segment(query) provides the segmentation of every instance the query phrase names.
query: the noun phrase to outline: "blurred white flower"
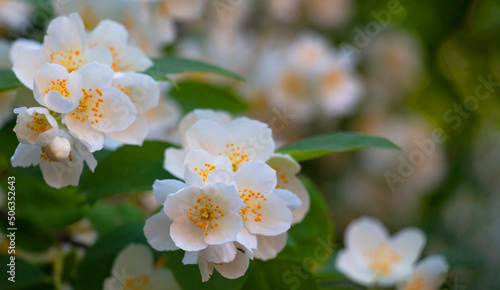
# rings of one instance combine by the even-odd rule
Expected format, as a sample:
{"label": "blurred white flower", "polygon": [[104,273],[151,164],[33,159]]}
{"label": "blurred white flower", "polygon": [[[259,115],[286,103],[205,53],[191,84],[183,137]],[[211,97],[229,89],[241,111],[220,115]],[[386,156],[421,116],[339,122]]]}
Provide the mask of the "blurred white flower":
{"label": "blurred white flower", "polygon": [[352,13],[354,2],[353,0],[309,0],[304,2],[304,4],[308,20],[315,25],[327,29],[336,28],[340,27],[344,25],[350,20]]}
{"label": "blurred white flower", "polygon": [[430,256],[422,259],[413,271],[411,275],[405,282],[398,285],[397,290],[435,290],[440,289],[440,286],[445,282],[447,273],[449,268],[445,258],[439,255]]}
{"label": "blurred white flower", "polygon": [[0,28],[4,27],[10,30],[21,32],[23,28],[27,27],[30,23],[30,17],[33,11],[33,8],[28,1],[16,0],[5,0],[0,2]]}
{"label": "blurred white flower", "polygon": [[161,95],[158,106],[148,111],[145,116],[149,129],[147,140],[155,140],[173,143],[174,144],[180,144],[180,137],[178,133],[178,125],[182,112],[180,106],[173,100]]}
{"label": "blurred white flower", "polygon": [[[40,165],[46,183],[51,186],[58,189],[70,185],[77,186],[84,166],[85,161],[93,173],[97,164],[96,160],[86,146],[76,139],[60,129],[59,136],[69,141],[71,148],[67,158],[59,161],[52,160],[45,152],[46,149],[36,145],[30,145],[21,143],[17,148],[14,155],[11,160],[13,167],[28,167],[34,165]],[[60,150],[67,151],[67,146],[55,146]],[[50,154],[57,156],[62,156],[54,151]],[[54,150],[57,148],[50,148],[47,150]]]}
{"label": "blurred white flower", "polygon": [[394,285],[409,276],[416,262],[420,256],[426,241],[426,237],[421,230],[414,228],[407,228],[390,237],[386,229],[378,220],[367,217],[362,217],[350,223],[345,232],[345,249],[341,250],[338,255],[335,264],[336,268],[356,283],[367,286],[373,285],[388,286]]}
{"label": "blurred white flower", "polygon": [[224,154],[229,158],[235,171],[244,164],[251,161],[258,160],[267,161],[275,150],[274,143],[272,136],[272,132],[268,125],[255,120],[251,120],[245,117],[235,119],[228,122],[225,116],[222,120],[218,120],[217,113],[211,112],[212,118],[203,118],[189,126],[190,121],[196,119],[196,114],[192,114],[185,117],[180,126],[181,141],[183,145],[182,149],[170,148],[166,150],[164,167],[175,176],[182,178],[184,167],[184,159],[188,152],[199,149],[204,150],[212,157]]}
{"label": "blurred white flower", "polygon": [[18,114],[16,124],[13,131],[15,132],[19,142],[24,144],[41,146],[45,146],[52,142],[59,132],[58,123],[46,108],[35,107],[27,109],[26,107],[14,109],[14,113]]}
{"label": "blurred white flower", "polygon": [[111,272],[111,276],[104,281],[103,289],[108,290],[145,289],[157,290],[164,289],[170,289],[174,290],[181,289],[177,283],[171,270],[163,267],[158,269],[154,267],[153,253],[147,246],[139,244],[130,244],[119,253],[114,262]]}
{"label": "blurred white flower", "polygon": [[[128,128],[136,119],[137,111],[131,100],[126,93],[117,88],[113,87],[113,70],[108,66],[97,63],[91,63],[79,69],[82,79],[81,89],[83,94],[79,101],[78,107],[71,112],[63,116],[63,122],[71,133],[76,136],[86,144],[92,152],[103,148],[104,136],[109,133],[120,132]],[[133,135],[132,129],[128,134]]]}
{"label": "blurred white flower", "polygon": [[89,63],[96,62],[108,65],[113,64],[113,58],[109,49],[103,46],[96,46],[88,48],[85,30],[81,19],[78,14],[74,13],[66,17],[60,17],[56,18],[50,22],[44,39],[43,46],[40,44],[37,49],[31,42],[23,41],[15,44],[17,53],[14,57],[14,63],[13,70],[20,81],[28,88],[33,89],[34,77],[46,63],[52,63],[59,64],[65,67],[69,73],[74,71]]}

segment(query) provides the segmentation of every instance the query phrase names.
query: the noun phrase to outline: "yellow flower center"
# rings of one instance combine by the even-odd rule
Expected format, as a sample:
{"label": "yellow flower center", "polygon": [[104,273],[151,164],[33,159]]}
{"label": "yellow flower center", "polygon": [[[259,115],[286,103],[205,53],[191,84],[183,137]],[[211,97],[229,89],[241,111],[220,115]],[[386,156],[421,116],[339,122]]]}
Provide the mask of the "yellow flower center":
{"label": "yellow flower center", "polygon": [[368,259],[370,261],[369,266],[370,269],[376,272],[378,276],[384,277],[390,275],[394,264],[401,262],[401,256],[395,252],[388,246],[387,242],[382,242],[374,249],[366,252],[365,255]]}
{"label": "yellow flower center", "polygon": [[306,86],[301,76],[296,73],[291,71],[286,71],[282,76],[280,80],[280,86],[287,97],[289,97],[295,100],[300,100],[305,98],[306,92]]}
{"label": "yellow flower center", "polygon": [[343,78],[343,73],[342,71],[337,69],[329,72],[323,77],[322,82],[323,87],[328,90],[335,89],[342,82]]}
{"label": "yellow flower center", "polygon": [[233,171],[235,172],[245,163],[250,161],[248,154],[246,154],[244,150],[237,146],[236,146],[232,143],[226,145],[226,151],[223,153],[219,153],[219,155],[223,155],[223,154],[227,155],[231,162],[233,167]]}
{"label": "yellow flower center", "polygon": [[56,80],[51,80],[50,86],[45,92],[45,94],[47,94],[51,91],[59,91],[63,97],[68,98],[69,94],[69,91],[67,87],[67,79],[63,79],[63,80],[58,79]]}
{"label": "yellow flower center", "polygon": [[261,215],[262,217],[262,212],[260,211],[262,208],[262,201],[267,201],[267,199],[264,195],[259,192],[256,193],[251,190],[245,189],[240,191],[239,189],[240,197],[245,203],[246,207],[241,210],[241,213],[245,222],[251,215],[255,222],[261,222],[262,220]]}
{"label": "yellow flower center", "polygon": [[88,119],[91,124],[99,123],[99,119],[100,119],[105,115],[99,112],[99,105],[105,101],[101,98],[102,92],[98,89],[92,90],[91,88],[87,90],[86,89],[82,89],[83,96],[80,99],[79,106],[72,112],[72,116],[83,123]]}
{"label": "yellow flower center", "polygon": [[214,229],[220,225],[216,222],[225,215],[218,205],[214,205],[211,198],[207,198],[204,194],[202,197],[198,198],[194,207],[189,209],[188,217],[197,227],[197,228],[205,231],[205,235],[208,236],[209,234],[209,230]]}
{"label": "yellow flower center", "polygon": [[435,289],[425,281],[422,276],[418,275],[416,276],[411,278],[405,285],[404,290],[430,290]]}
{"label": "yellow flower center", "polygon": [[198,174],[203,180],[203,182],[205,182],[207,178],[207,177],[216,167],[208,163],[206,163],[205,162],[204,167],[200,168],[195,167],[194,170],[194,172]]}
{"label": "yellow flower center", "polygon": [[39,113],[35,112],[32,117],[31,121],[28,121],[26,125],[30,130],[35,132],[35,137],[38,137],[40,134],[45,132],[53,128],[48,121],[45,115],[43,114],[40,115]]}
{"label": "yellow flower center", "polygon": [[68,71],[70,73],[78,69],[80,66],[82,62],[82,58],[80,50],[71,50],[67,51],[58,51],[51,53],[50,58],[52,63],[59,64],[65,67]]}
{"label": "yellow flower center", "polygon": [[143,275],[139,276],[134,276],[130,277],[125,281],[123,286],[123,290],[144,290],[153,289],[154,286],[150,283],[150,277],[147,275]]}

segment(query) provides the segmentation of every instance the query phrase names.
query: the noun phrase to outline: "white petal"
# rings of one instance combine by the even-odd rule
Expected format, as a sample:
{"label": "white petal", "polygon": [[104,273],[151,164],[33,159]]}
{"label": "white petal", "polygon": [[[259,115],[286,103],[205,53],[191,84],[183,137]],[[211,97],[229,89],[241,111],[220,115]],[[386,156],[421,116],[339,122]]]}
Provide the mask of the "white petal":
{"label": "white petal", "polygon": [[382,242],[386,241],[388,238],[388,232],[384,225],[379,221],[373,218],[363,216],[347,225],[345,232],[345,244],[348,250],[359,259],[363,261],[366,252],[375,248]]}
{"label": "white petal", "polygon": [[40,167],[42,171],[45,180],[47,184],[55,188],[60,188],[65,187],[70,185],[74,186],[78,186],[80,177],[83,170],[83,161],[76,158],[72,161],[66,160],[59,162],[50,162],[44,159],[40,160]]}
{"label": "white petal", "polygon": [[[13,111],[18,114],[15,129],[14,130],[20,143],[37,145],[38,146],[45,146],[51,143],[58,134],[58,123],[46,108],[35,107],[30,109],[20,108]],[[42,122],[48,124],[44,130],[37,129],[37,125],[33,122]]]}
{"label": "white petal", "polygon": [[[206,151],[200,150],[194,150],[186,155],[184,162],[188,168],[188,170],[195,174],[190,174],[189,179],[200,179],[204,182],[212,171],[214,167],[217,168],[219,164],[222,167],[220,169],[232,170],[232,165],[227,157],[218,156],[212,160],[210,156]],[[185,173],[185,178],[188,179],[189,172]]]}
{"label": "white petal", "polygon": [[63,122],[67,127],[71,134],[77,138],[85,142],[85,144],[91,152],[94,152],[103,149],[104,137],[103,133],[95,130],[87,123],[89,122],[82,123],[78,120],[74,118],[71,114],[68,114],[63,117]]}
{"label": "white petal", "polygon": [[236,145],[242,148],[249,157],[250,160],[258,160],[267,161],[271,156],[274,153],[275,147],[274,141],[272,137],[272,131],[267,124],[255,120],[251,120],[245,117],[239,118],[232,121],[228,124],[228,131],[232,142]]}
{"label": "white petal", "polygon": [[238,187],[238,190],[251,190],[255,192],[259,192],[263,194],[272,192],[275,188],[277,183],[275,171],[263,161],[255,161],[253,162],[245,163],[242,167],[237,170],[234,176],[234,180]]}
{"label": "white petal", "polygon": [[126,28],[121,24],[117,22],[109,20],[102,20],[94,29],[89,35],[88,40],[90,45],[94,45],[96,44],[106,46],[121,46],[126,45],[129,36]]}
{"label": "white petal", "polygon": [[44,49],[51,52],[65,50],[85,50],[86,46],[86,38],[84,25],[79,15],[74,12],[67,17],[58,17],[52,20],[47,28],[47,35],[44,41]]}
{"label": "white petal", "polygon": [[173,241],[170,235],[170,227],[173,222],[163,211],[161,211],[147,219],[144,228],[144,233],[146,237],[148,242],[155,250],[160,251],[170,251],[177,250],[178,248]]}
{"label": "white petal", "polygon": [[251,249],[257,249],[258,244],[257,241],[257,236],[253,234],[249,233],[246,227],[242,227],[236,238],[236,242],[240,243],[243,246],[251,251]]}
{"label": "white petal", "polygon": [[136,107],[138,114],[144,114],[151,109],[158,106],[160,97],[160,91],[159,84],[151,77],[147,75],[138,73],[131,72],[127,72],[120,77],[114,79],[113,86],[121,88],[125,91],[129,91],[128,96]]}
{"label": "white petal", "polygon": [[402,287],[397,288],[400,289],[412,289],[416,286],[412,283],[418,284],[419,282],[423,282],[423,284],[428,286],[432,289],[438,289],[445,282],[449,266],[444,256],[438,255],[434,255],[425,258],[418,264],[409,280],[404,283]]}
{"label": "white petal", "polygon": [[114,73],[112,69],[108,66],[103,64],[94,62],[94,63],[87,64],[81,67],[78,71],[82,77],[82,88],[87,90],[96,88],[100,89],[111,85],[113,81],[113,77]]}
{"label": "white petal", "polygon": [[77,158],[86,162],[89,168],[93,173],[97,165],[97,161],[86,145],[83,144],[80,140],[76,139],[71,135],[62,130],[59,131],[59,136],[65,137],[66,138],[71,141],[72,149],[71,155]]}
{"label": "white petal", "polygon": [[128,276],[140,276],[145,274],[148,275],[152,272],[153,260],[153,255],[151,251],[147,246],[140,244],[130,244],[121,251],[116,258],[113,264],[112,271],[120,274],[124,273]]}
{"label": "white petal", "polygon": [[183,258],[182,263],[185,265],[193,265],[198,263],[198,253],[201,253],[197,251],[198,252],[185,252],[185,254]]}
{"label": "white petal", "polygon": [[135,121],[126,129],[122,131],[109,133],[107,135],[114,140],[120,142],[124,144],[142,146],[147,136],[148,136],[149,126],[144,116],[137,116]]}
{"label": "white petal", "polygon": [[263,208],[256,210],[262,214],[260,217],[261,221],[256,220],[257,216],[249,211],[246,212],[247,221],[246,219],[245,224],[250,233],[259,235],[274,236],[286,232],[291,226],[292,215],[290,209],[286,206],[286,202],[273,193],[265,195],[266,200],[259,199]]}
{"label": "white petal", "polygon": [[215,269],[224,277],[231,279],[235,279],[243,276],[248,268],[249,264],[249,258],[245,251],[247,249],[242,249],[246,253],[244,253],[239,250],[237,252],[235,259],[231,262],[220,265],[218,264],[214,265]]}
{"label": "white petal", "polygon": [[362,285],[367,286],[373,283],[376,277],[374,271],[368,271],[367,268],[362,265],[357,263],[357,258],[353,256],[351,252],[345,250],[341,250],[338,254],[336,259],[335,264],[336,269],[345,275],[351,280],[357,283]]}
{"label": "white petal", "polygon": [[277,195],[286,202],[287,207],[293,211],[301,207],[302,203],[300,199],[294,194],[291,191],[283,189],[276,189],[272,192]]}
{"label": "white petal", "polygon": [[286,246],[287,238],[287,234],[286,232],[276,236],[266,236],[258,235],[257,238],[258,247],[254,252],[255,257],[264,261],[275,258],[284,248]]}
{"label": "white petal", "polygon": [[202,282],[204,282],[208,281],[213,272],[214,268],[214,264],[206,261],[204,260],[200,260],[198,263],[200,271],[202,278]]}
{"label": "white petal", "polygon": [[154,64],[151,59],[147,57],[141,49],[131,46],[125,46],[122,50],[118,57],[119,63],[117,63],[118,70],[123,72],[132,71],[141,72],[146,70]]}
{"label": "white petal", "polygon": [[228,242],[223,244],[217,245],[212,245],[203,250],[199,252],[199,259],[203,259],[209,262],[216,263],[226,263],[230,262],[234,260],[237,252],[237,248],[233,242]]}
{"label": "white petal", "polygon": [[184,177],[184,160],[189,151],[182,149],[171,148],[169,148],[165,151],[164,168],[176,177],[179,178],[183,179]]}
{"label": "white petal", "polygon": [[236,213],[225,213],[224,217],[218,219],[219,226],[214,228],[210,230],[208,236],[205,237],[205,242],[210,245],[219,245],[228,242],[235,241],[237,236],[243,225],[243,221],[240,215]]}
{"label": "white petal", "polygon": [[[126,129],[135,121],[137,112],[135,107],[127,96],[119,90],[113,87],[105,87],[101,89],[102,96],[99,97],[104,101],[100,103],[99,112],[104,115],[98,119],[100,121],[90,125],[95,130],[106,133],[119,132]],[[89,123],[88,119],[85,123]]]}
{"label": "white petal", "polygon": [[85,57],[86,57],[85,62],[85,63],[89,64],[97,62],[97,63],[110,67],[113,63],[113,59],[111,51],[106,47],[102,46],[95,46],[87,50]]}
{"label": "white petal", "polygon": [[227,140],[228,136],[226,131],[217,123],[211,120],[206,120],[204,119],[197,122],[187,131],[186,135],[186,139],[189,146],[192,150],[198,149],[207,151],[211,156],[216,156],[226,151]]}
{"label": "white petal", "polygon": [[185,183],[178,180],[168,179],[170,180],[156,180],[153,185],[153,190],[157,201],[162,205],[163,205],[168,195],[175,193],[182,189],[186,187]]}
{"label": "white petal", "polygon": [[12,46],[10,50],[10,59],[13,64],[19,54],[19,53],[25,50],[30,50],[43,49],[43,45],[40,42],[28,39],[19,39],[12,43]]}
{"label": "white petal", "polygon": [[188,130],[198,121],[204,119],[212,120],[217,122],[221,124],[227,124],[232,119],[230,115],[223,111],[216,111],[205,109],[196,109],[185,116],[181,121],[179,125],[179,132],[183,139],[183,145],[187,145],[186,135]]}
{"label": "white petal", "polygon": [[303,204],[299,208],[292,211],[293,219],[292,224],[300,223],[309,211],[310,207],[310,197],[308,192],[300,180],[296,175],[300,170],[300,165],[290,155],[274,154],[266,163],[276,170],[278,184],[279,188],[287,189],[298,196],[302,203]]}
{"label": "white petal", "polygon": [[420,256],[424,247],[426,242],[426,238],[424,233],[420,229],[414,228],[407,228],[402,230],[393,236],[390,241],[391,248],[401,256],[401,262],[397,264],[402,266],[406,265],[410,265],[416,262]]}
{"label": "white petal", "polygon": [[33,89],[34,78],[36,74],[47,62],[43,49],[38,49],[34,50],[24,50],[20,52],[16,58],[13,66],[13,70],[16,76],[24,85],[30,89]]}
{"label": "white petal", "polygon": [[196,227],[188,218],[181,216],[174,221],[170,229],[170,233],[173,240],[176,246],[186,251],[199,251],[204,249],[208,246],[205,242],[204,232]]}
{"label": "white petal", "polygon": [[40,161],[40,155],[42,152],[41,147],[34,145],[29,145],[20,143],[18,146],[14,154],[11,159],[12,167],[28,167],[34,165],[38,165]]}

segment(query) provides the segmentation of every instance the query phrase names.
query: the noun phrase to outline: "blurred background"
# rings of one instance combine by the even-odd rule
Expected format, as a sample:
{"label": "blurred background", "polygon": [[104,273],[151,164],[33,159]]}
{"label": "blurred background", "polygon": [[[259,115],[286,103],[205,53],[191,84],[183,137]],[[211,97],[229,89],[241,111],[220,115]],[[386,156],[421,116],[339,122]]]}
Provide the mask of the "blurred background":
{"label": "blurred background", "polygon": [[[1,0],[0,5],[0,68],[10,69],[9,51],[11,41],[20,38],[42,40],[47,22],[55,16],[79,12],[87,28],[92,30],[102,18],[123,22],[130,32],[132,41],[154,58],[165,53],[203,60],[236,72],[246,78],[244,83],[210,75],[188,74],[174,78],[181,91],[166,83],[161,106],[147,117],[154,128],[148,139],[176,142],[176,123],[193,106],[182,99],[182,87],[193,83],[236,96],[242,108],[232,113],[247,115],[271,125],[278,144],[283,145],[305,137],[339,131],[354,131],[387,138],[403,148],[403,152],[372,150],[338,154],[303,163],[303,173],[315,182],[326,200],[335,226],[337,244],[343,245],[343,231],[349,222],[363,214],[379,218],[394,232],[408,226],[421,227],[429,238],[424,255],[441,253],[445,255],[451,267],[446,289],[495,289],[500,283],[500,193],[500,127],[500,1],[492,0],[363,0],[276,0],[260,1],[240,0],[86,1],[64,0],[51,1],[35,0],[29,1]],[[13,108],[33,104],[29,90],[20,89],[0,93],[0,125],[13,128]],[[93,243],[93,225],[86,218],[70,228],[84,242]],[[149,192],[139,196],[127,197],[127,202],[140,205],[145,215],[156,208]],[[2,157],[2,166],[8,166],[11,153]],[[0,146],[11,149],[3,139]]]}

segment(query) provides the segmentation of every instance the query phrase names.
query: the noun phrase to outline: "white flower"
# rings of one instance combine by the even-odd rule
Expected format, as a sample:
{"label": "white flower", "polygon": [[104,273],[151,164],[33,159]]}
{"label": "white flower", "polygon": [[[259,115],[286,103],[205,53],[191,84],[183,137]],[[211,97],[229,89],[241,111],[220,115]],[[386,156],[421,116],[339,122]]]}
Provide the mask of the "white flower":
{"label": "white flower", "polygon": [[[30,89],[33,89],[33,83],[36,73],[47,63],[52,63],[59,64],[65,67],[69,73],[79,69],[83,65],[97,61],[103,64],[110,65],[114,62],[109,48],[101,46],[94,46],[88,50],[85,30],[81,19],[78,14],[74,13],[66,17],[58,17],[51,21],[47,29],[47,33],[44,39],[43,46],[36,48],[31,43],[24,47],[17,47],[18,52],[14,59],[13,71],[21,82]],[[26,42],[22,42],[20,46],[28,44]]]}
{"label": "white flower", "polygon": [[172,99],[165,97],[160,97],[159,104],[158,106],[148,111],[145,116],[149,126],[149,130],[147,140],[155,140],[173,143],[174,144],[178,144],[180,143],[178,131],[178,124],[181,117],[182,111],[179,105]]}
{"label": "white flower", "polygon": [[[158,244],[154,242],[150,242],[155,249],[162,248],[172,248],[170,240],[174,242],[176,247],[189,251],[199,251],[210,245],[216,245],[234,241],[243,224],[239,212],[245,205],[238,195],[234,186],[222,183],[210,184],[202,187],[188,186],[172,193],[173,189],[177,189],[182,183],[172,180],[156,181],[153,188],[159,202],[164,205],[164,211],[170,220],[172,220],[170,228],[170,239],[166,239],[164,244]],[[145,233],[148,240],[155,240],[155,234],[165,235],[166,233],[150,231],[151,227],[160,223],[153,224],[165,218],[159,214],[149,219],[151,224],[146,223]]]}
{"label": "white flower", "polygon": [[31,5],[26,1],[12,0],[0,1],[0,27],[5,27],[11,30],[20,31],[30,23],[29,17],[31,14],[33,9]]}
{"label": "white flower", "polygon": [[34,97],[37,102],[51,110],[58,113],[67,113],[73,111],[78,105],[79,100],[82,95],[81,86],[81,75],[76,71],[68,74],[66,68],[57,64],[46,63],[35,76],[34,83]]}
{"label": "white flower", "polygon": [[188,152],[199,149],[207,152],[212,158],[219,155],[225,155],[230,159],[234,172],[244,164],[251,161],[258,160],[267,161],[274,151],[275,146],[272,137],[272,131],[266,124],[243,117],[229,121],[224,117],[220,119],[217,113],[211,112],[212,118],[204,118],[197,121],[187,129],[190,122],[196,119],[195,115],[189,115],[182,121],[179,129],[184,148],[180,149],[176,149],[170,148],[166,150],[164,167],[174,175],[181,178],[183,177],[184,163],[184,158]]}
{"label": "white flower", "polygon": [[14,109],[14,113],[18,114],[17,123],[14,130],[20,143],[40,146],[45,146],[52,142],[59,132],[58,123],[46,108],[41,108],[37,107],[28,109],[24,107],[22,108]]}
{"label": "white flower", "polygon": [[[80,176],[83,170],[84,161],[93,172],[97,164],[96,160],[86,146],[65,132],[60,129],[59,137],[66,139],[69,143],[71,148],[66,159],[62,159],[68,150],[67,143],[58,138],[53,140],[59,144],[50,144],[42,148],[41,146],[24,144],[19,144],[14,155],[11,160],[13,167],[26,167],[39,164],[45,180],[47,184],[55,188],[61,188],[69,185],[78,186]],[[53,160],[47,155],[56,156],[60,161]],[[44,151],[50,151],[49,155]]]}
{"label": "white flower", "polygon": [[309,211],[310,205],[310,197],[307,190],[297,176],[301,169],[300,164],[289,155],[278,154],[274,154],[266,163],[276,171],[277,179],[277,189],[285,189],[290,191],[296,195],[300,199],[301,203],[299,208],[292,210],[293,219],[292,224],[300,223]]}
{"label": "white flower", "polygon": [[426,239],[424,234],[421,230],[414,228],[406,228],[390,238],[386,229],[378,220],[367,217],[362,217],[357,220],[350,223],[345,232],[345,249],[340,251],[336,260],[335,265],[338,270],[355,282],[366,286],[370,285],[391,286],[407,277],[411,271],[420,255],[425,244]]}
{"label": "white flower", "polygon": [[[8,91],[0,92],[0,128],[2,128],[5,123],[13,116],[13,111],[12,111],[14,104],[16,92],[15,90],[10,90]],[[12,66],[10,58],[10,52],[11,48],[10,44],[6,41],[0,38],[0,69],[10,69]]]}
{"label": "white flower", "polygon": [[440,286],[445,282],[447,273],[449,268],[445,258],[440,255],[434,255],[425,258],[421,261],[419,263],[413,271],[409,279],[399,285],[398,285],[397,289],[402,290],[435,290],[440,289]]}
{"label": "white flower", "polygon": [[229,242],[221,245],[214,245],[197,252],[186,252],[182,263],[186,265],[191,264],[198,264],[202,277],[202,281],[204,282],[208,281],[213,272],[214,269],[218,271],[222,276],[232,280],[243,276],[248,268],[250,259],[253,259],[253,252],[238,242]]}
{"label": "white flower", "polygon": [[106,47],[112,52],[113,62],[111,66],[115,72],[144,71],[153,65],[153,62],[146,56],[142,50],[136,47],[129,45],[128,42],[129,35],[127,29],[122,24],[109,20],[102,20],[99,24],[89,35],[88,40],[89,46],[92,47],[101,45]]}
{"label": "white flower", "polygon": [[113,81],[113,86],[121,91],[128,96],[134,105],[137,111],[137,115],[135,121],[125,130],[117,132],[112,132],[107,134],[111,139],[125,144],[134,145],[142,145],[149,133],[149,125],[145,116],[145,115],[149,110],[159,105],[160,93],[159,84],[151,77],[144,74],[132,72],[114,74],[116,75]]}
{"label": "white flower", "polygon": [[92,152],[102,149],[104,140],[104,135],[108,133],[119,132],[128,128],[136,119],[137,111],[134,105],[126,94],[120,90],[112,86],[114,73],[110,67],[97,63],[92,63],[82,67],[78,71],[82,77],[82,89],[83,94],[80,98],[78,107],[70,113],[64,115],[63,122],[72,134],[84,141]]}
{"label": "white flower", "polygon": [[130,244],[119,253],[114,262],[112,267],[111,276],[104,281],[104,290],[146,289],[157,290],[164,289],[181,289],[177,283],[171,270],[165,268],[155,269],[154,264],[153,255],[150,249],[144,245],[138,244]]}

